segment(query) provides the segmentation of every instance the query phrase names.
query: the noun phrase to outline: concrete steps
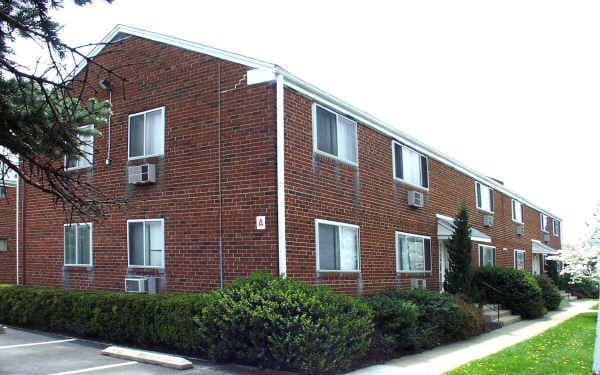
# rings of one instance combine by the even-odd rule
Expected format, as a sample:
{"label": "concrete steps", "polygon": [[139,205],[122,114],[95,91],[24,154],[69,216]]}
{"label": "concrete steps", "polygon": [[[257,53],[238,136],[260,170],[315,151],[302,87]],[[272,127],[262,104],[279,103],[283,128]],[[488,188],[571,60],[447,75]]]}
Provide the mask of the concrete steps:
{"label": "concrete steps", "polygon": [[577,297],[572,295],[569,293],[562,290],[560,290],[560,294],[563,299],[569,301],[576,301],[577,299]]}
{"label": "concrete steps", "polygon": [[499,314],[497,310],[497,305],[484,305],[482,308],[482,312],[484,317],[488,322],[497,324],[501,327],[509,325],[517,322],[521,320],[521,317],[518,315],[513,315],[510,310],[504,309],[500,309]]}

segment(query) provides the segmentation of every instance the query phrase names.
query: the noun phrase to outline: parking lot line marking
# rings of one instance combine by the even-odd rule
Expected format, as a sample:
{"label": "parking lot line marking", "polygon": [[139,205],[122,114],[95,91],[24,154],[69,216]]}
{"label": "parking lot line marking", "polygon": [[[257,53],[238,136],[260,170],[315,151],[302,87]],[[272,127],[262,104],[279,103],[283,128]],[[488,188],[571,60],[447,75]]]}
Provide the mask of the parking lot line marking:
{"label": "parking lot line marking", "polygon": [[115,364],[100,366],[88,368],[77,370],[62,372],[51,374],[49,375],[68,375],[77,374],[94,371],[114,368],[119,367],[127,366],[136,364],[139,362],[132,361],[128,361],[130,362],[126,362]]}
{"label": "parking lot line marking", "polygon": [[71,339],[59,340],[50,341],[33,343],[12,345],[0,346],[0,350],[5,349],[9,349],[27,347],[41,345],[54,344],[58,343],[69,342],[77,340],[78,339],[72,338]]}

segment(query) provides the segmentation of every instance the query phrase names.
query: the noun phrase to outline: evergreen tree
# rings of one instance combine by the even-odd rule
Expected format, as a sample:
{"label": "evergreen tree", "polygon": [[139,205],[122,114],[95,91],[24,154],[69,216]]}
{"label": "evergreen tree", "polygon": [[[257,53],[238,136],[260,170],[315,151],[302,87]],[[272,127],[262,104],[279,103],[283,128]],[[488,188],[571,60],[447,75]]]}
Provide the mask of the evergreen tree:
{"label": "evergreen tree", "polygon": [[471,268],[472,258],[471,252],[472,248],[471,235],[471,229],[469,223],[469,211],[464,201],[454,221],[454,232],[447,242],[446,247],[448,252],[449,262],[449,268],[446,279],[447,281],[447,291],[454,294],[467,292],[471,282],[472,274]]}
{"label": "evergreen tree", "polygon": [[[101,192],[78,174],[66,172],[64,166],[64,158],[89,158],[84,140],[94,136],[101,136],[98,131],[87,129],[79,129],[81,125],[104,123],[110,114],[110,103],[83,99],[87,81],[86,69],[77,77],[69,76],[75,66],[71,62],[78,60],[104,69],[108,76],[120,81],[125,79],[90,59],[76,47],[69,46],[61,41],[58,35],[61,26],[53,20],[49,13],[63,5],[63,0],[0,0],[0,186],[19,175],[20,181],[47,193],[68,213],[83,216],[97,216],[105,213],[103,205],[120,203],[108,194]],[[17,39],[25,39],[45,47],[45,57],[41,57],[35,68],[23,66],[15,61]],[[78,5],[90,4],[93,0],[72,0]],[[41,60],[50,62],[42,64]]]}

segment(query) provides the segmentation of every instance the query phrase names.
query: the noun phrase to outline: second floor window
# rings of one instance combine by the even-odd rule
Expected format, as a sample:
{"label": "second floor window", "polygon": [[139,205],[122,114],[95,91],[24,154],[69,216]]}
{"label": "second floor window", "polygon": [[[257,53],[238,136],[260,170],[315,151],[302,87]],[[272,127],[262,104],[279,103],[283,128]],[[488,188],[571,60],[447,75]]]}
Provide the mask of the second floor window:
{"label": "second floor window", "polygon": [[426,156],[422,155],[406,146],[398,143],[394,141],[393,144],[394,177],[415,186],[426,188],[428,188],[428,161]]}
{"label": "second floor window", "polygon": [[522,203],[513,199],[512,202],[512,220],[517,223],[523,224],[525,222],[523,221],[524,215],[524,207]]}
{"label": "second floor window", "polygon": [[164,136],[165,130],[164,111],[164,107],[132,115],[129,116],[129,158],[131,159],[162,155],[164,154]]}
{"label": "second floor window", "polygon": [[[93,164],[94,144],[94,138],[92,135],[78,134],[79,143],[79,147],[80,155],[74,156],[66,156],[65,161],[65,165],[67,169],[74,169],[85,168],[89,167]],[[93,125],[87,125],[79,128],[83,130],[88,129],[93,129]]]}
{"label": "second floor window", "polygon": [[560,234],[560,221],[555,219],[553,219],[553,235],[558,237]]}
{"label": "second floor window", "polygon": [[494,210],[494,199],[493,190],[489,187],[476,181],[476,200],[477,208],[492,213]]}
{"label": "second floor window", "polygon": [[542,213],[540,213],[540,227],[541,231],[548,233],[549,233],[549,220],[548,216]]}
{"label": "second floor window", "polygon": [[314,120],[315,125],[313,130],[316,135],[315,142],[315,146],[318,151],[334,156],[339,159],[353,164],[357,164],[357,126],[356,122],[352,120],[328,110],[318,105],[314,105]]}

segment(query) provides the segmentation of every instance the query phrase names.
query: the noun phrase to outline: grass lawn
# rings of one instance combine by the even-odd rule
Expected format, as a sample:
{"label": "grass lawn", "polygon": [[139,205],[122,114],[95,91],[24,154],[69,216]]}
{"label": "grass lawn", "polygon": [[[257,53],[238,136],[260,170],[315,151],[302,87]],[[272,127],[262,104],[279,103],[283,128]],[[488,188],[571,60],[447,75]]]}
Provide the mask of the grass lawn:
{"label": "grass lawn", "polygon": [[590,374],[592,370],[593,356],[596,326],[596,313],[583,313],[537,336],[492,355],[469,363],[447,373],[452,375],[465,374]]}

